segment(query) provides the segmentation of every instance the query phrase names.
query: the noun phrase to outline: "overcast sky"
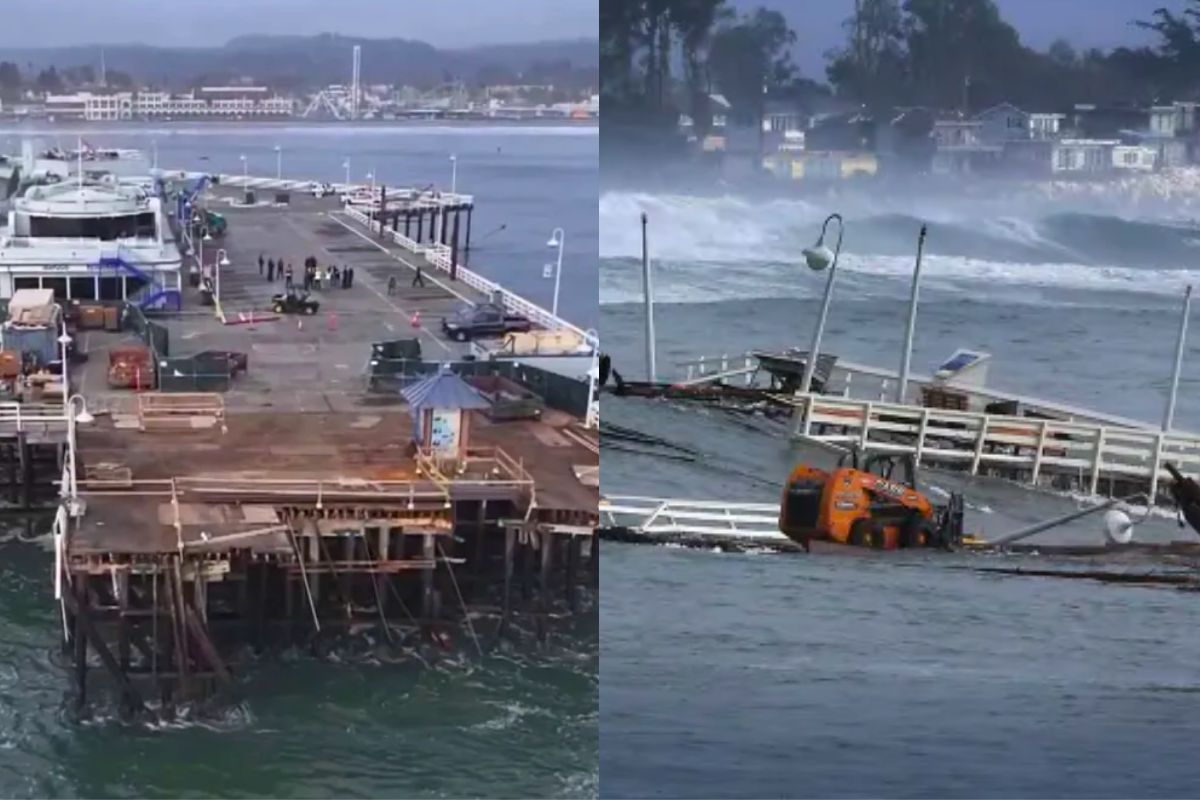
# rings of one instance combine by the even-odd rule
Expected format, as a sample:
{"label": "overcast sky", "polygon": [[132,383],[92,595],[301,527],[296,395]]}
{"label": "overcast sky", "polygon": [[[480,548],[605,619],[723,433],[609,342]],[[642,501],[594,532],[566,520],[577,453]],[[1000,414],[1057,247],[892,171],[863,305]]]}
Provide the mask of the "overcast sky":
{"label": "overcast sky", "polygon": [[[1147,19],[1155,8],[1162,7],[1178,10],[1187,5],[1187,0],[996,0],[1004,18],[1016,27],[1025,44],[1043,50],[1055,39],[1061,37],[1071,41],[1079,50],[1094,46],[1107,48],[1123,44],[1130,45],[1148,43],[1153,36],[1131,24],[1133,19]],[[840,46],[846,40],[841,24],[852,12],[855,0],[734,0],[737,7],[750,8],[761,5],[784,11],[798,36],[798,44],[794,56],[804,74],[811,78],[824,79],[824,53],[832,47]]]}
{"label": "overcast sky", "polygon": [[390,37],[422,40],[443,48],[467,47],[479,44],[526,42],[551,39],[597,36],[599,0],[0,0],[4,23],[0,23],[0,47],[140,42],[171,46],[220,44],[235,36],[248,33],[309,34],[328,32],[381,38]]}

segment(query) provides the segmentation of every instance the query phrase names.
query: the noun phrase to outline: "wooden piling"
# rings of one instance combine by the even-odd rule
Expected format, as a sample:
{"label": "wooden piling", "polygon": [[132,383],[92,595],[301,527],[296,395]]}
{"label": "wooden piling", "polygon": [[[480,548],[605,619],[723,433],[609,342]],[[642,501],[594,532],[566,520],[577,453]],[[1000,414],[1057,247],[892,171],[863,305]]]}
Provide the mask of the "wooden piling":
{"label": "wooden piling", "polygon": [[567,540],[566,574],[565,579],[565,594],[569,609],[573,613],[577,611],[578,605],[578,571],[581,549],[581,543],[578,536],[570,535]]}
{"label": "wooden piling", "polygon": [[516,541],[516,530],[511,526],[505,526],[504,567],[502,613],[498,635],[503,636],[506,631],[510,616],[511,610],[512,582]]}

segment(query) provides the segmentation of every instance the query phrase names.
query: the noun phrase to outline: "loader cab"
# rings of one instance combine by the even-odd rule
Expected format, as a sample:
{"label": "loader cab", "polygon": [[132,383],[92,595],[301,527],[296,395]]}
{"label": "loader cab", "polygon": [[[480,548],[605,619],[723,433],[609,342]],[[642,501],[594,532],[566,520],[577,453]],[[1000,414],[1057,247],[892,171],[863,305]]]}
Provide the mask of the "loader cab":
{"label": "loader cab", "polygon": [[869,454],[864,457],[855,449],[841,456],[838,463],[838,468],[847,467],[869,473],[890,481],[912,488],[916,488],[917,473],[915,460],[911,454],[891,454],[881,453]]}

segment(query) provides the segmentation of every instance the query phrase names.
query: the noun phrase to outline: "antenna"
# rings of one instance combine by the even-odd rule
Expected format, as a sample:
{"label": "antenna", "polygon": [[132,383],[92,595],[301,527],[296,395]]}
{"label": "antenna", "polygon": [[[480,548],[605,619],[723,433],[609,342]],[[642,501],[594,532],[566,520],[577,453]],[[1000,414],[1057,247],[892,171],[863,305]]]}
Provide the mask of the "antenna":
{"label": "antenna", "polygon": [[351,119],[357,119],[359,115],[360,89],[361,53],[361,45],[354,45],[352,59]]}
{"label": "antenna", "polygon": [[79,197],[80,204],[83,202],[83,154],[83,144],[81,135],[79,135],[77,145],[77,162]]}

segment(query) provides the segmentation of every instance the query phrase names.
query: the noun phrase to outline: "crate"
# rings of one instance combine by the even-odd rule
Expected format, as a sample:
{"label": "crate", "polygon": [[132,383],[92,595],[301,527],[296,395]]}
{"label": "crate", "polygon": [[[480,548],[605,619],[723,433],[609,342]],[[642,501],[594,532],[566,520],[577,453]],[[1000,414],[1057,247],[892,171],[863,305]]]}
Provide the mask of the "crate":
{"label": "crate", "polygon": [[78,327],[82,330],[102,330],[105,326],[105,310],[103,306],[90,304],[82,304],[79,306]]}

